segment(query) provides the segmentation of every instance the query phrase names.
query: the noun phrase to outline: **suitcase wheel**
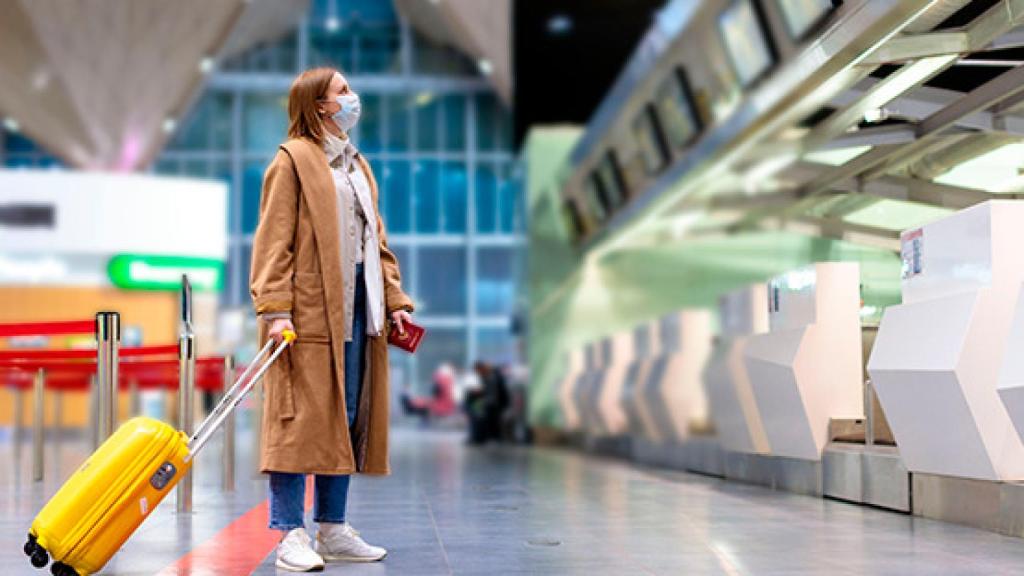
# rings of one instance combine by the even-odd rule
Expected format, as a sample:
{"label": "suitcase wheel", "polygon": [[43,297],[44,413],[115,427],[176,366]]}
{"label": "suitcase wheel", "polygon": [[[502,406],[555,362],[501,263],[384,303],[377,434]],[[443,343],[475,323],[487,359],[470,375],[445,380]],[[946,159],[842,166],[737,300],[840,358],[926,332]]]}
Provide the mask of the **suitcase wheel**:
{"label": "suitcase wheel", "polygon": [[25,555],[31,557],[39,546],[36,541],[36,537],[29,533],[28,538],[23,548]]}
{"label": "suitcase wheel", "polygon": [[49,557],[46,551],[40,546],[36,545],[36,548],[33,552],[30,559],[33,566],[40,569],[45,567],[49,561]]}
{"label": "suitcase wheel", "polygon": [[79,576],[76,570],[70,566],[61,562],[55,562],[51,567],[51,573],[55,576]]}

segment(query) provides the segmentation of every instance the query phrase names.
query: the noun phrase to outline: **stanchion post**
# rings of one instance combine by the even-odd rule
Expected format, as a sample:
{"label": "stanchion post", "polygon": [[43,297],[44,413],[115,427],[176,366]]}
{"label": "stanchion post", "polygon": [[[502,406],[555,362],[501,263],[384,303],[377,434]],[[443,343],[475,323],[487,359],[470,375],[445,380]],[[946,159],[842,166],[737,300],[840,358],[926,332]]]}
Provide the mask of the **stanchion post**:
{"label": "stanchion post", "polygon": [[99,312],[96,317],[97,355],[97,378],[98,402],[97,443],[102,443],[113,433],[116,423],[116,416],[118,381],[119,375],[118,371],[120,338],[120,317],[118,312]]}
{"label": "stanchion post", "polygon": [[253,456],[253,473],[256,478],[261,476],[260,458],[262,451],[262,446],[263,408],[264,404],[263,399],[264,394],[262,382],[258,382],[254,385],[252,394],[253,400],[253,429],[255,436],[255,452]]}
{"label": "stanchion post", "polygon": [[[191,319],[191,289],[187,277],[182,276],[181,309],[182,328],[179,340],[179,370],[178,409],[179,429],[190,437],[194,431],[194,394],[196,361],[195,350],[195,338],[192,330]],[[193,477],[191,470],[182,477],[177,487],[177,513],[192,513]]]}
{"label": "stanchion post", "polygon": [[45,370],[41,368],[37,371],[34,381],[33,426],[33,435],[32,439],[33,447],[33,481],[42,482],[44,474],[44,436],[45,400]]}
{"label": "stanchion post", "polygon": [[[235,439],[235,413],[233,410],[224,421],[223,457],[222,490],[227,491],[235,491],[235,462],[236,458]],[[233,383],[234,359],[231,354],[226,354],[224,358],[224,368],[222,397],[226,393]]]}
{"label": "stanchion post", "polygon": [[22,453],[22,446],[24,438],[24,394],[23,390],[20,386],[15,389],[15,398],[13,419],[15,459],[20,462]]}
{"label": "stanchion post", "polygon": [[864,388],[865,392],[864,411],[865,409],[865,446],[871,446],[875,444],[875,433],[874,422],[875,418],[874,409],[874,394],[873,385],[871,379],[866,379]]}
{"label": "stanchion post", "polygon": [[129,412],[132,417],[139,416],[141,413],[141,405],[138,379],[133,377],[129,382]]}
{"label": "stanchion post", "polygon": [[96,374],[91,374],[89,380],[90,384],[89,389],[89,424],[91,445],[94,452],[99,447],[99,406],[98,379]]}

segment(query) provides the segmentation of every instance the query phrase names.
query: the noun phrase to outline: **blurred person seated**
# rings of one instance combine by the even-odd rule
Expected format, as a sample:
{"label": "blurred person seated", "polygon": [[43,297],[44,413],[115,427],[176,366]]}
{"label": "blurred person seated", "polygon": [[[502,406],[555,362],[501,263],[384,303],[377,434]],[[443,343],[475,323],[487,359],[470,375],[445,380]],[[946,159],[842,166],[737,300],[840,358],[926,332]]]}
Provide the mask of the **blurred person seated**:
{"label": "blurred person seated", "polygon": [[455,368],[449,363],[441,363],[433,374],[432,394],[428,397],[414,397],[408,385],[404,388],[401,397],[403,412],[407,415],[420,417],[423,424],[428,424],[430,420],[449,417],[456,413],[455,389]]}
{"label": "blurred person seated", "polygon": [[473,371],[479,379],[479,385],[471,390],[467,390],[465,407],[470,426],[469,443],[474,444],[482,444],[492,440],[500,442],[504,439],[502,428],[503,416],[510,403],[509,395],[504,375],[499,369],[483,361],[477,361],[474,365]]}

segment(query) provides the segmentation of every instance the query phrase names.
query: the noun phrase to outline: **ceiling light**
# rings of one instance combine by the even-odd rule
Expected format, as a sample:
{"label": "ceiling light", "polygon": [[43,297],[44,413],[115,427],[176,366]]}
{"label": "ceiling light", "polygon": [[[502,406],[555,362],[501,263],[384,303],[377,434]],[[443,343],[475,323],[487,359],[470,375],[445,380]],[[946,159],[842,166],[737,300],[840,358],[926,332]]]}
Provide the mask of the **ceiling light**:
{"label": "ceiling light", "polygon": [[204,74],[207,74],[213,70],[215,63],[214,59],[211,57],[205,57],[200,60],[199,67],[200,71]]}
{"label": "ceiling light", "polygon": [[480,59],[477,63],[479,70],[485,75],[490,76],[493,72],[493,65],[490,60],[486,59]]}
{"label": "ceiling light", "polygon": [[176,128],[178,122],[172,117],[168,117],[170,118],[165,119],[162,125],[163,131],[168,134],[173,132]]}
{"label": "ceiling light", "polygon": [[570,33],[573,27],[573,21],[567,14],[557,14],[548,19],[547,24],[547,29],[550,35],[564,35]]}
{"label": "ceiling light", "polygon": [[340,19],[334,16],[332,16],[327,18],[325,26],[329,32],[334,32],[340,29]]}
{"label": "ceiling light", "polygon": [[18,122],[14,118],[10,117],[5,117],[3,121],[3,125],[6,130],[10,132],[15,133],[20,130],[20,126]]}
{"label": "ceiling light", "polygon": [[863,117],[865,122],[870,123],[877,123],[886,120],[889,115],[888,110],[883,107],[879,107],[877,108],[873,108],[865,111]]}

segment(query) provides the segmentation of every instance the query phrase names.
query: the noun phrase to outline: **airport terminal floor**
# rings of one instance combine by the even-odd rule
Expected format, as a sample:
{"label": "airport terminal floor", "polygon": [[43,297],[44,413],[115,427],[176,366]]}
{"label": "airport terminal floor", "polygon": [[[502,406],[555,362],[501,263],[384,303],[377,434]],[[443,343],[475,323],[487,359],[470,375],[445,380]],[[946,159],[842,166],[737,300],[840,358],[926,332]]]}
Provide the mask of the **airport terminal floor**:
{"label": "airport terminal floor", "polygon": [[[664,471],[566,449],[513,446],[466,447],[460,433],[401,426],[393,431],[393,475],[386,478],[360,478],[353,482],[349,519],[370,542],[388,547],[390,554],[381,564],[328,564],[327,574],[684,574],[691,575],[1016,574],[1024,563],[1024,545],[1019,539],[961,526],[830,500],[801,496],[694,474]],[[189,575],[274,574],[273,541],[267,539],[264,480],[254,474],[249,454],[240,449],[237,490],[221,492],[218,447],[212,446],[197,467],[195,511],[188,519],[175,514],[173,497],[168,498],[104,570],[104,575]],[[31,568],[20,550],[28,523],[58,482],[86,453],[85,444],[69,440],[48,446],[47,479],[42,485],[30,481],[27,444],[18,459],[9,440],[2,444],[4,462],[17,462],[0,476],[0,563],[3,575],[44,574]]]}

